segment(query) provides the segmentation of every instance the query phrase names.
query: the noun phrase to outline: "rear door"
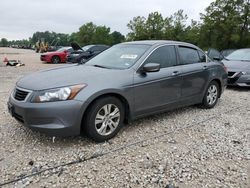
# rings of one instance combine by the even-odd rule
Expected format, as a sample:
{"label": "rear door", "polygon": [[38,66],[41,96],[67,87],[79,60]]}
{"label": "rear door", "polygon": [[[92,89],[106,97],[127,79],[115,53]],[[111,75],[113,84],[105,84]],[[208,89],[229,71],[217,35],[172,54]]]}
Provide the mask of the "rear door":
{"label": "rear door", "polygon": [[182,74],[183,78],[181,93],[182,99],[199,99],[196,97],[201,97],[208,81],[209,77],[209,63],[207,63],[207,58],[205,54],[201,51],[187,46],[179,46],[178,49],[179,58],[179,62],[181,65]]}
{"label": "rear door", "polygon": [[182,80],[180,75],[181,73],[180,67],[176,66],[177,62],[176,50],[175,46],[161,46],[156,49],[145,61],[142,66],[148,63],[157,63],[161,65],[161,68],[159,72],[154,72],[142,74],[138,72],[135,73],[134,80],[134,85],[135,107],[135,111],[136,115],[143,114],[153,111],[161,110],[163,108],[168,104],[174,103],[180,98],[181,90],[181,82]]}

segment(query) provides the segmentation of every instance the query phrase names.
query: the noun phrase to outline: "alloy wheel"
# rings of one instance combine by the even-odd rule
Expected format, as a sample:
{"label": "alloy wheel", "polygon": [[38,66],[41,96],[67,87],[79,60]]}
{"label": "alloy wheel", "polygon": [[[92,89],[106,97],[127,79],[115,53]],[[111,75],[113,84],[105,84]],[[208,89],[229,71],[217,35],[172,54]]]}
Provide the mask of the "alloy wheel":
{"label": "alloy wheel", "polygon": [[210,85],[209,89],[208,87],[207,98],[207,102],[209,105],[213,105],[216,101],[217,100],[218,90],[216,86],[214,85]]}
{"label": "alloy wheel", "polygon": [[105,136],[112,134],[115,131],[119,124],[120,120],[120,111],[118,107],[116,105],[112,104],[105,104],[97,113],[95,119],[95,126],[96,130],[100,135]]}

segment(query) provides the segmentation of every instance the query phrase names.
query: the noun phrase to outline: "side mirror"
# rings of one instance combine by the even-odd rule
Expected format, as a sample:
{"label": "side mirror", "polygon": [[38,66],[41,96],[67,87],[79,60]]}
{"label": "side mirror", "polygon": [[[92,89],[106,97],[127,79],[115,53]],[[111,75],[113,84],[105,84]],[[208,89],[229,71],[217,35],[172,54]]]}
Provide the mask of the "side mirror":
{"label": "side mirror", "polygon": [[160,64],[154,63],[149,63],[143,66],[143,71],[146,72],[158,72],[160,69]]}
{"label": "side mirror", "polygon": [[93,51],[89,50],[91,51],[86,51],[90,54],[93,54],[95,52]]}
{"label": "side mirror", "polygon": [[213,60],[220,61],[224,58],[223,57],[222,55],[218,56],[213,57]]}

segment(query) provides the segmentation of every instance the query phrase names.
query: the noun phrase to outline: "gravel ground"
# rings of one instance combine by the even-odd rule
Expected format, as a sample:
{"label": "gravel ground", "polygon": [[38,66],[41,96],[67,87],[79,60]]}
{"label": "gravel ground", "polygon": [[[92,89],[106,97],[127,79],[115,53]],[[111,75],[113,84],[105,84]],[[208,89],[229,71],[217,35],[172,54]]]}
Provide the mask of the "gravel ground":
{"label": "gravel ground", "polygon": [[[114,139],[104,143],[97,144],[83,137],[52,138],[30,130],[17,123],[7,112],[6,102],[10,93],[16,82],[20,77],[37,70],[63,65],[54,65],[44,64],[39,61],[39,55],[30,50],[23,50],[4,48],[0,48],[0,178],[0,186],[7,187],[157,187],[166,187],[171,184],[179,188],[186,187],[250,187],[250,89],[231,88],[226,90],[216,107],[210,110],[201,109],[195,106],[180,109],[138,120],[126,125]],[[6,67],[1,64],[5,55],[10,59],[19,59],[27,65],[23,67]]]}

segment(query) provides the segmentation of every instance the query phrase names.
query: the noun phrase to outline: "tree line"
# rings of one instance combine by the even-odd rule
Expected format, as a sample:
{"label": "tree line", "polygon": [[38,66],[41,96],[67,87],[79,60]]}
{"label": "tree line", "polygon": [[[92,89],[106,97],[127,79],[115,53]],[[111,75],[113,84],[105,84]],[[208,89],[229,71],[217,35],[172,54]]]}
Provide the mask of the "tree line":
{"label": "tree line", "polygon": [[215,0],[206,8],[204,13],[200,15],[200,20],[198,21],[193,20],[189,21],[188,17],[183,10],[179,10],[172,15],[164,18],[160,12],[151,12],[147,17],[139,16],[134,17],[127,25],[129,32],[126,37],[117,31],[111,32],[111,28],[104,26],[98,26],[91,22],[85,24],[80,27],[78,31],[71,34],[56,33],[47,31],[34,33],[32,37],[27,40],[15,41],[7,41],[7,39],[1,39],[0,46],[5,46],[13,44],[21,44],[26,45],[31,44],[35,44],[38,40],[43,39],[51,45],[67,46],[72,42],[77,42],[83,46],[89,44],[102,44],[113,45],[124,41],[143,40],[173,40],[189,42],[199,46],[204,49],[211,47],[221,50],[222,49],[230,49],[250,47],[250,0]]}
{"label": "tree line", "polygon": [[159,12],[150,13],[147,18],[140,16],[135,17],[127,25],[130,30],[127,36],[127,40],[137,40],[160,39],[183,41],[192,43],[204,49],[211,47],[216,48],[220,50],[225,49],[230,49],[250,47],[250,0],[217,0],[211,3],[205,10],[205,14],[200,14],[200,22],[192,20],[190,24],[187,25],[188,17],[181,9],[169,17],[164,18]]}

